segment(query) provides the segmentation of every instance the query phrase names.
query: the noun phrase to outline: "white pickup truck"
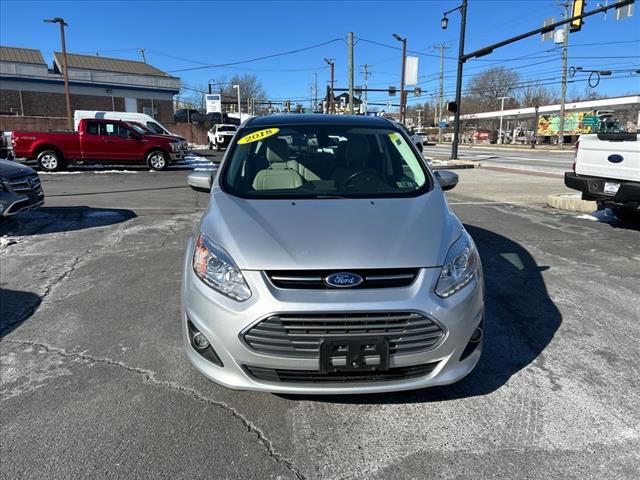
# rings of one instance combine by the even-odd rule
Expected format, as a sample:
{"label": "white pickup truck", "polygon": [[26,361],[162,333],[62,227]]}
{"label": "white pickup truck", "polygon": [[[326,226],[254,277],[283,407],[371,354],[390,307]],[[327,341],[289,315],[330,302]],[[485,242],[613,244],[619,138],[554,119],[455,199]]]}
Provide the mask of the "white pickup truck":
{"label": "white pickup truck", "polygon": [[610,207],[616,214],[621,219],[640,214],[640,137],[639,133],[615,132],[603,132],[592,134],[584,134],[579,137],[573,171],[565,173],[565,185],[570,188],[581,191],[583,200],[596,200],[599,208]]}
{"label": "white pickup truck", "polygon": [[209,150],[214,148],[218,151],[229,146],[230,143],[237,130],[237,126],[230,124],[216,124],[207,133],[209,144]]}

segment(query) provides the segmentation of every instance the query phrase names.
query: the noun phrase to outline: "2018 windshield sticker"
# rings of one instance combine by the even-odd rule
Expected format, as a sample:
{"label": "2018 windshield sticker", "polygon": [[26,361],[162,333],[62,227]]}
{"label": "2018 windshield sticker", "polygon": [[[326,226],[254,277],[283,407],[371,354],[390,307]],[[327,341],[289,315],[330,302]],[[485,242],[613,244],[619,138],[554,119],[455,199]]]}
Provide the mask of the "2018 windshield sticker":
{"label": "2018 windshield sticker", "polygon": [[268,128],[270,129],[265,129],[254,132],[244,136],[238,141],[238,144],[246,144],[255,142],[274,135],[279,132],[279,128]]}

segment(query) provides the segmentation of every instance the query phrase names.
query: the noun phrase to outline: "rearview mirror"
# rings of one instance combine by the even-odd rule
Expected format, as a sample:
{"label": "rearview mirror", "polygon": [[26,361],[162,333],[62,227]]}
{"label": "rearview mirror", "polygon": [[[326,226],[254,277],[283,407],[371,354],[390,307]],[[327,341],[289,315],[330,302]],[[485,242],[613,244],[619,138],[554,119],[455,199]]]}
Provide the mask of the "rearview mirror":
{"label": "rearview mirror", "polygon": [[445,170],[440,170],[435,172],[435,175],[443,191],[452,190],[458,183],[460,177],[455,173],[451,171]]}
{"label": "rearview mirror", "polygon": [[197,191],[206,192],[210,192],[212,187],[213,179],[213,173],[208,171],[195,171],[188,175],[188,185],[193,189]]}

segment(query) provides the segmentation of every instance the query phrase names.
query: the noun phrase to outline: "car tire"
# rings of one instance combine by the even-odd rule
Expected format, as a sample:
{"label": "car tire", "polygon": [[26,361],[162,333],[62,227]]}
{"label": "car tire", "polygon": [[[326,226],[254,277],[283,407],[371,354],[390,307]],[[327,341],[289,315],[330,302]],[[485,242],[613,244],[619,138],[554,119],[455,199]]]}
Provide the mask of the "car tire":
{"label": "car tire", "polygon": [[217,152],[220,152],[221,150],[221,148],[219,144],[216,144],[215,148]]}
{"label": "car tire", "polygon": [[423,148],[422,144],[417,144],[417,146],[416,146],[418,150],[422,155],[423,152]]}
{"label": "car tire", "polygon": [[53,150],[44,150],[37,155],[37,162],[39,167],[43,170],[49,172],[53,172],[61,170],[66,166],[62,157],[57,151]]}
{"label": "car tire", "polygon": [[209,150],[212,150],[213,148],[213,143],[211,142],[209,142]]}
{"label": "car tire", "polygon": [[169,164],[169,160],[167,154],[159,150],[152,150],[147,156],[147,164],[151,170],[159,171],[166,170]]}
{"label": "car tire", "polygon": [[613,212],[620,222],[624,224],[634,224],[640,222],[640,211],[629,208],[619,207],[612,208]]}

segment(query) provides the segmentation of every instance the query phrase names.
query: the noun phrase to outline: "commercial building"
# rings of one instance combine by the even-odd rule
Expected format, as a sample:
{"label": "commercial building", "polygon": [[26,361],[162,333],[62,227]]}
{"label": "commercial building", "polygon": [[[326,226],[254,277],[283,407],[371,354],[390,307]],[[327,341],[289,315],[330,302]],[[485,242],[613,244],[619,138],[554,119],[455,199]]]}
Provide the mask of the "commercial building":
{"label": "commercial building", "polygon": [[[67,57],[71,104],[72,110],[104,110],[148,113],[162,122],[173,121],[173,97],[180,91],[180,80],[144,62],[68,53]],[[39,50],[2,46],[0,50],[0,115],[14,115],[34,117],[67,117],[64,92],[62,53],[53,53],[52,69],[48,66]]]}

